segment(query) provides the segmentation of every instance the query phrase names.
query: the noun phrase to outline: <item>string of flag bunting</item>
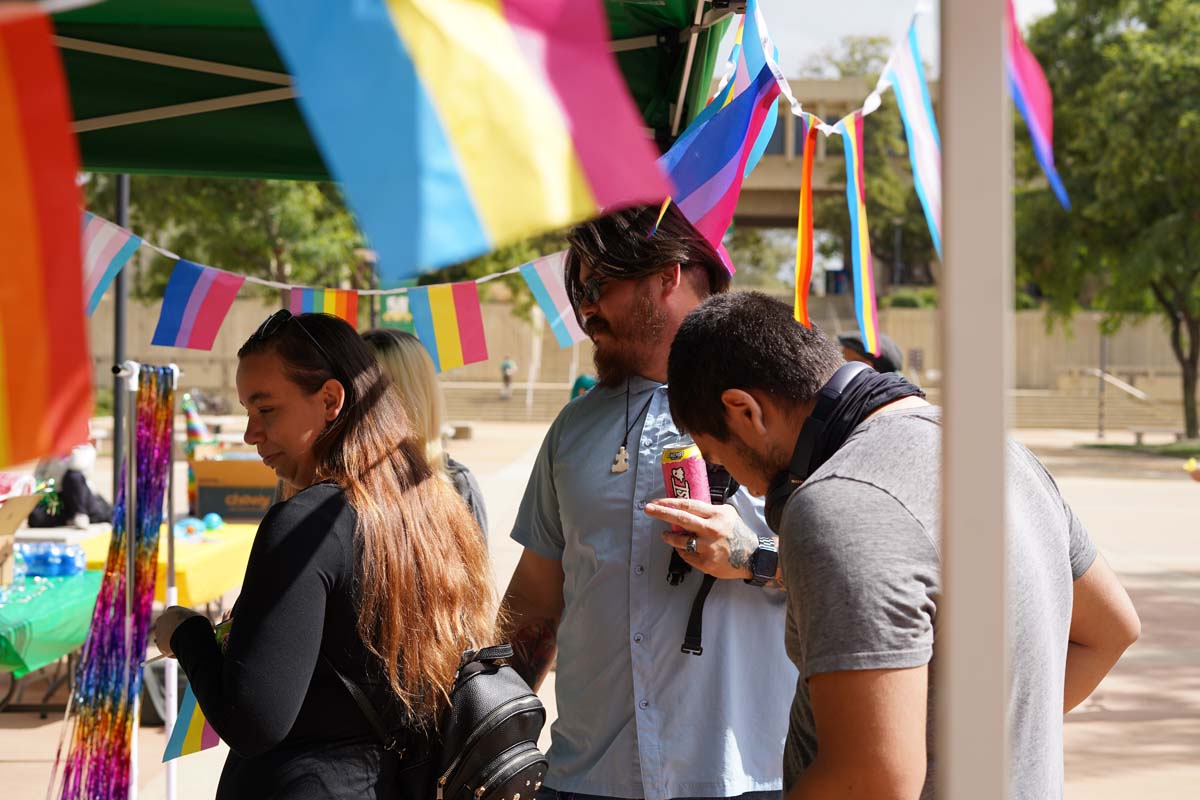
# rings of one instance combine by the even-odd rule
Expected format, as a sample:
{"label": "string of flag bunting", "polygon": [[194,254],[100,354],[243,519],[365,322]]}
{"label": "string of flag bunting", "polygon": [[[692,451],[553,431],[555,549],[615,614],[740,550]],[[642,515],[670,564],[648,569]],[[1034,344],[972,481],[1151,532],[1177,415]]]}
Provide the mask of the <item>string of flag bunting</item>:
{"label": "string of flag bunting", "polygon": [[[886,63],[877,84],[860,107],[832,124],[803,109],[777,65],[778,51],[770,37],[757,0],[750,0],[739,22],[735,42],[716,93],[658,162],[675,189],[663,202],[658,221],[672,201],[718,251],[732,273],[735,269],[720,241],[731,224],[742,183],[758,163],[776,126],[775,102],[782,94],[799,120],[802,168],[797,227],[795,319],[811,325],[807,308],[814,258],[812,183],[817,134],[843,136],[856,316],[867,351],[879,352],[878,310],[867,214],[863,135],[864,119],[880,107],[882,94],[890,89],[895,93],[908,144],[914,183],[937,253],[941,256],[941,141],[930,99],[916,27],[918,18],[931,9],[927,0],[919,0],[906,31]],[[358,294],[410,294],[416,330],[440,369],[449,369],[488,358],[479,318],[478,291],[464,284],[385,290],[339,290],[292,286],[194,264],[152,244],[148,245],[179,262],[170,281],[153,344],[208,349],[239,288],[246,282],[282,289],[292,312],[321,311],[355,321]],[[1052,142],[1052,100],[1043,72],[1025,45],[1008,0],[1010,22],[1006,68],[1012,95],[1030,130],[1036,156],[1061,203],[1069,209],[1069,199],[1054,166]],[[144,240],[96,216],[84,212],[84,292],[88,314],[93,312],[104,290]],[[486,276],[474,284],[520,272],[542,308],[561,347],[585,339],[562,287],[561,259],[549,256],[502,273]]]}

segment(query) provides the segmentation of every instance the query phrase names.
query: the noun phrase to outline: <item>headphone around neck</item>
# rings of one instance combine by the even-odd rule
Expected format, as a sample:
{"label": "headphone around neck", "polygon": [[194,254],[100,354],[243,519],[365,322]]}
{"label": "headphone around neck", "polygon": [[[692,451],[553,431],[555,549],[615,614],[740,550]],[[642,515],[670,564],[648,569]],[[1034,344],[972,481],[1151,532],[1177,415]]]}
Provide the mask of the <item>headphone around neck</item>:
{"label": "headphone around neck", "polygon": [[813,411],[803,425],[787,469],[779,473],[771,483],[765,498],[765,517],[770,529],[778,534],[784,508],[790,497],[811,473],[813,452],[819,439],[824,432],[843,393],[857,376],[871,367],[863,362],[848,362],[839,368],[817,395],[817,401]]}

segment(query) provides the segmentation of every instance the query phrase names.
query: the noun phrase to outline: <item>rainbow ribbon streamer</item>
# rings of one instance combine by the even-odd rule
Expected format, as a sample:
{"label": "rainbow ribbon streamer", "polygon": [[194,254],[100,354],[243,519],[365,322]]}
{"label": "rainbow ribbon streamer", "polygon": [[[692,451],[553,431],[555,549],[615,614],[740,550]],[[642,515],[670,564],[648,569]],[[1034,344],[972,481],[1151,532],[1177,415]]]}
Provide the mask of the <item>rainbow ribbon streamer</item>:
{"label": "rainbow ribbon streamer", "polygon": [[587,338],[580,325],[565,289],[564,264],[566,255],[565,251],[536,259],[520,267],[520,272],[542,310],[560,347],[564,348],[580,342]]}
{"label": "rainbow ribbon streamer", "polygon": [[409,305],[416,334],[429,353],[438,372],[489,359],[484,331],[477,284],[473,281],[457,283],[412,288],[408,291]]}
{"label": "rainbow ribbon streamer", "polygon": [[915,188],[923,209],[934,246],[940,258],[942,251],[941,243],[942,187],[940,138],[928,91],[916,29],[916,17],[914,16],[904,41],[897,47],[884,70],[883,79],[891,85],[896,96],[906,134]]}
{"label": "rainbow ribbon streamer", "polygon": [[855,309],[865,348],[872,354],[879,354],[878,319],[875,295],[875,284],[866,206],[866,191],[863,166],[863,113],[859,110],[841,120],[837,126],[842,134],[846,166],[846,189],[850,221],[850,238],[854,273]]}
{"label": "rainbow ribbon streamer", "polygon": [[220,741],[219,736],[208,722],[198,704],[190,683],[185,690],[175,724],[172,730],[162,758],[163,763],[179,757],[208,749],[217,745]]}
{"label": "rainbow ribbon streamer", "polygon": [[1010,90],[1016,106],[1026,123],[1032,142],[1035,156],[1058,200],[1065,209],[1071,209],[1069,197],[1055,166],[1053,147],[1053,99],[1049,85],[1042,69],[1024,41],[1015,15],[1012,0],[1007,0],[1008,32],[1006,51],[1006,71]]}
{"label": "rainbow ribbon streamer", "polygon": [[358,296],[357,291],[329,289],[293,287],[288,292],[288,307],[292,314],[311,313],[324,313],[337,316],[357,328],[358,320]]}
{"label": "rainbow ribbon streamer", "polygon": [[765,34],[755,0],[751,0],[739,28],[738,39],[730,58],[732,77],[658,161],[676,185],[674,200],[681,211],[710,243],[719,244],[730,225],[744,178],[751,172],[765,148],[778,117],[774,104],[781,91],[782,75],[764,48]]}
{"label": "rainbow ribbon streamer", "polygon": [[88,438],[88,422],[92,407],[92,369],[83,315],[76,312],[84,307],[81,255],[80,195],[75,179],[79,168],[76,142],[70,128],[72,116],[59,54],[51,38],[53,32],[51,22],[35,4],[0,4],[0,174],[5,181],[0,193],[0,239],[3,243],[3,259],[0,265],[0,467],[64,453]]}
{"label": "rainbow ribbon streamer", "polygon": [[216,336],[238,292],[245,281],[245,277],[181,259],[177,262],[166,287],[159,318],[151,344],[205,350],[211,350]]}
{"label": "rainbow ribbon streamer", "polygon": [[382,279],[392,282],[479,255],[505,243],[593,216],[606,207],[661,201],[672,189],[654,162],[657,155],[610,52],[608,19],[599,0],[257,0],[255,6],[296,83],[301,112],[378,256]]}
{"label": "rainbow ribbon streamer", "polygon": [[811,114],[805,113],[799,116],[801,140],[803,149],[800,194],[797,229],[797,246],[795,280],[794,318],[807,327],[812,327],[808,309],[808,299],[811,286],[814,252],[812,185],[814,157],[816,149],[819,120]]}
{"label": "rainbow ribbon streamer", "polygon": [[84,291],[87,315],[92,316],[104,292],[142,243],[142,239],[129,231],[91,213],[84,211],[82,227]]}
{"label": "rainbow ribbon streamer", "polygon": [[[129,796],[131,743],[135,702],[141,691],[141,663],[146,653],[158,562],[158,548],[167,476],[173,442],[170,434],[174,408],[173,369],[144,366],[140,369],[136,408],[137,508],[128,509],[124,484],[119,488],[113,516],[113,531],[102,582],[81,657],[76,667],[65,737],[69,744],[63,767],[61,800],[126,800]],[[126,563],[129,545],[134,549],[134,571],[130,575]],[[127,582],[132,587],[132,614],[126,615]],[[56,757],[51,779],[57,779],[60,760]]]}

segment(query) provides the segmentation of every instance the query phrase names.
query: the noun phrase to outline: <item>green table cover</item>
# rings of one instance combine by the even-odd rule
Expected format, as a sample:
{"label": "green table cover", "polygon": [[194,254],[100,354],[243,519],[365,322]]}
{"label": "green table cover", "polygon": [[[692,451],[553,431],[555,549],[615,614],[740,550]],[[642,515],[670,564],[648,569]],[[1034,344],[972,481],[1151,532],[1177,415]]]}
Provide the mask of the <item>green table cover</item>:
{"label": "green table cover", "polygon": [[103,571],[88,571],[78,575],[62,578],[26,579],[24,586],[11,586],[0,592],[5,596],[0,603],[0,672],[12,672],[14,679],[19,679],[81,647],[85,642],[103,575]]}

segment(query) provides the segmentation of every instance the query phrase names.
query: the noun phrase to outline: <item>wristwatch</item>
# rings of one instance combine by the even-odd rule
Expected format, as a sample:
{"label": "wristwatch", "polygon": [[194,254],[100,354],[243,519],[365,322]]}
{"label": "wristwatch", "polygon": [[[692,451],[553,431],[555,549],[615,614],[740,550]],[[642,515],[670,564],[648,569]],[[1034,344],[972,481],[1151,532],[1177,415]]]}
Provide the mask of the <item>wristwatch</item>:
{"label": "wristwatch", "polygon": [[768,536],[759,536],[759,546],[749,558],[748,563],[753,577],[744,581],[749,584],[761,587],[776,577],[778,562],[778,550],[775,540]]}

